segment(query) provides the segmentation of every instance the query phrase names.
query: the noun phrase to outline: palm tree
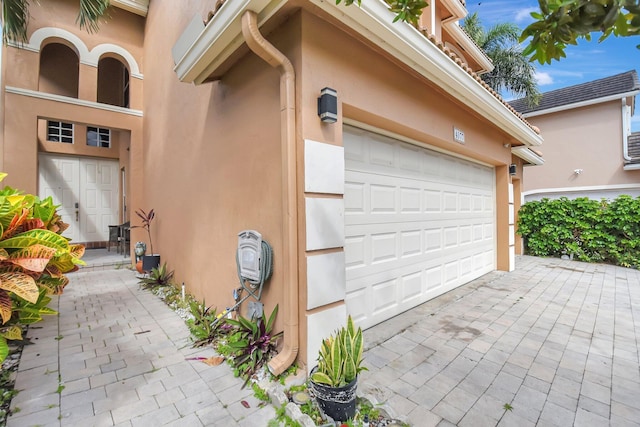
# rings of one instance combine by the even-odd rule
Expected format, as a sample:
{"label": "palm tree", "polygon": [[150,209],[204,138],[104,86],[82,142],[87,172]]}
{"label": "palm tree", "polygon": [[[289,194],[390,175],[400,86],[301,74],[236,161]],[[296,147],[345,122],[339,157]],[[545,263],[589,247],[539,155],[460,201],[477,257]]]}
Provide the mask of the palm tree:
{"label": "palm tree", "polygon": [[498,23],[487,31],[483,27],[477,13],[473,13],[464,20],[462,27],[473,40],[486,54],[492,60],[494,67],[492,71],[481,75],[482,79],[493,89],[499,93],[505,90],[518,97],[525,97],[530,105],[537,105],[541,96],[535,79],[535,68],[523,54],[519,43],[520,29],[513,23]]}
{"label": "palm tree", "polygon": [[[27,42],[27,29],[29,17],[29,0],[0,0],[2,3],[2,40],[5,45],[9,42]],[[98,21],[100,17],[104,16],[109,5],[109,0],[80,0],[80,8],[78,16],[76,20],[80,27],[90,32],[94,32],[98,30]]]}

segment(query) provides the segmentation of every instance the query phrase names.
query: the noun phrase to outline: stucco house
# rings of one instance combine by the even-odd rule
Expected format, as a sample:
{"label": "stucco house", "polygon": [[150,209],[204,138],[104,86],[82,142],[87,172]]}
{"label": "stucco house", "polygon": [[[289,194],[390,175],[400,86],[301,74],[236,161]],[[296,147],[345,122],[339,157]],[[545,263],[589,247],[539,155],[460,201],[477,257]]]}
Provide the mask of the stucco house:
{"label": "stucco house", "polygon": [[635,97],[640,91],[640,82],[636,71],[632,70],[620,74],[544,93],[538,106],[531,107],[522,99],[511,102],[512,106],[526,117],[529,122],[539,128],[545,137],[544,152],[545,164],[540,168],[525,168],[523,192],[526,201],[564,197],[587,197],[595,199],[607,198],[612,199],[624,193],[635,197],[640,196],[640,134],[631,133],[631,120],[635,107]]}
{"label": "stucco house", "polygon": [[[6,182],[28,191],[54,195],[64,206],[66,218],[75,228],[74,240],[104,246],[108,224],[130,220],[136,225],[135,209],[156,209],[153,231],[153,245],[189,292],[220,309],[233,304],[232,290],[238,287],[236,256],[239,231],[256,229],[274,248],[274,272],[261,298],[267,312],[280,305],[276,328],[284,331],[283,348],[269,366],[277,374],[294,362],[306,368],[313,366],[321,339],[343,324],[349,313],[364,329],[494,270],[513,270],[515,252],[514,213],[521,203],[522,165],[543,163],[534,149],[542,143],[540,132],[484,84],[478,76],[492,67],[490,61],[457,25],[467,12],[461,0],[432,0],[416,26],[396,21],[383,0],[363,0],[361,8],[323,0],[111,1],[110,17],[96,34],[88,34],[75,27],[75,0],[55,0],[32,6],[28,44],[7,46],[2,51],[1,169],[9,173]],[[142,230],[133,229],[132,241],[145,240]]]}

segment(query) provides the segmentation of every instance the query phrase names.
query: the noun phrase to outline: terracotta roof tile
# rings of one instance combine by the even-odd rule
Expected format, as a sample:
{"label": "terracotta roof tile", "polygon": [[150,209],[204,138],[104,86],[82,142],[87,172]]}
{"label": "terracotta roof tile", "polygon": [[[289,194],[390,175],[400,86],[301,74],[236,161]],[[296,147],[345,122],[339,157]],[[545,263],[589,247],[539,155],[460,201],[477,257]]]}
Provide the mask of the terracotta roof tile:
{"label": "terracotta roof tile", "polygon": [[523,114],[550,109],[563,106],[597,99],[619,94],[640,90],[640,82],[636,70],[632,70],[620,74],[580,84],[543,93],[540,102],[537,106],[530,107],[524,98],[519,99],[509,102],[515,109]]}

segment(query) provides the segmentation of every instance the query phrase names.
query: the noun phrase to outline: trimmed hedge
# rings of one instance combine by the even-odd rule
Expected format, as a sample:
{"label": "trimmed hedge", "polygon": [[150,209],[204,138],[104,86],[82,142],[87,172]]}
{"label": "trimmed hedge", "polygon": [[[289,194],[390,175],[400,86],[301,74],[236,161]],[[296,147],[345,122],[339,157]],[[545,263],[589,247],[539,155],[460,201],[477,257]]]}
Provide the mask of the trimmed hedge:
{"label": "trimmed hedge", "polygon": [[612,201],[581,198],[571,200],[565,197],[553,200],[545,199],[525,203],[519,211],[518,232],[524,239],[526,253],[535,256],[552,256],[573,255],[574,259],[587,262],[602,262],[636,268],[640,267],[640,197],[636,198],[626,195],[621,195]]}

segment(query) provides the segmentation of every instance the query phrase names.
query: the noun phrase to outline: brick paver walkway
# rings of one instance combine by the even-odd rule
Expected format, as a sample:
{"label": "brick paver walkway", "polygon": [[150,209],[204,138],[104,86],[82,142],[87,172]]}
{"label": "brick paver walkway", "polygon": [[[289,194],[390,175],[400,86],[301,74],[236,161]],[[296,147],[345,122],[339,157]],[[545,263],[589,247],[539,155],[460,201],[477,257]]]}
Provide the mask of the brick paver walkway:
{"label": "brick paver walkway", "polygon": [[[360,376],[359,394],[386,405],[393,415],[417,427],[440,426],[640,426],[640,271],[611,266],[521,256],[513,273],[495,272],[366,331],[365,364],[370,368]],[[264,426],[276,416],[272,405],[260,408],[250,389],[241,390],[241,380],[234,378],[228,365],[213,367],[186,358],[213,355],[211,350],[192,350],[184,322],[155,296],[139,289],[134,275],[128,269],[73,273],[71,282],[57,302],[61,314],[33,326],[28,335],[35,344],[25,347],[15,387],[22,390],[12,403],[21,410],[8,421],[8,427],[45,426]],[[251,408],[243,407],[241,400],[246,400]]]}
{"label": "brick paver walkway", "polygon": [[[130,270],[101,270],[69,274],[71,282],[52,307],[61,312],[59,316],[51,316],[29,329],[28,336],[35,344],[26,346],[21,359],[15,388],[22,391],[12,400],[12,407],[20,409],[8,422],[8,427],[47,426],[130,426],[153,427],[161,425],[178,426],[265,426],[268,420],[275,417],[274,408],[268,405],[259,409],[250,387],[241,391],[242,380],[234,377],[228,364],[212,367],[200,362],[185,359],[198,356],[209,357],[213,355],[212,349],[192,349],[188,339],[189,333],[182,319],[153,294],[139,289],[135,275]],[[249,403],[250,409],[241,405],[242,399]]]}

